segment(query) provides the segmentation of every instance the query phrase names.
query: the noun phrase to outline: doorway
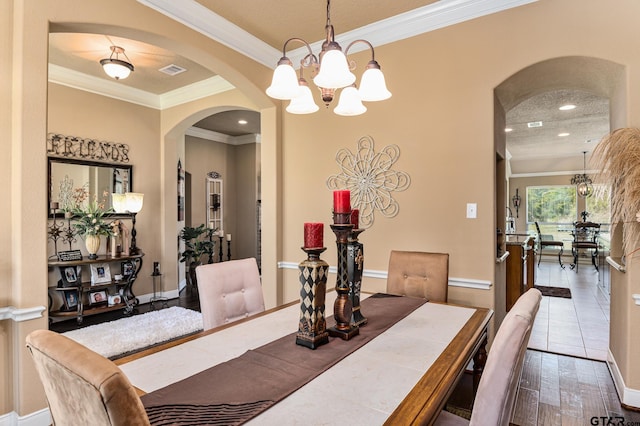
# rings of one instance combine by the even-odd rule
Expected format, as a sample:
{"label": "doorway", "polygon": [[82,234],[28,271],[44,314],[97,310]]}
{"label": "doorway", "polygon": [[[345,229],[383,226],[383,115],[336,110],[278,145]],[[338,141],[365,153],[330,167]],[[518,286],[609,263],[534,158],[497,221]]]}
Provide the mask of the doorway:
{"label": "doorway", "polygon": [[[495,123],[506,123],[497,127],[495,141],[506,140],[505,194],[499,196],[503,184],[496,184],[496,217],[500,217],[519,189],[521,197],[527,185],[543,184],[547,185],[568,184],[572,175],[583,171],[583,152],[585,144],[597,145],[600,139],[624,117],[622,106],[625,69],[620,65],[595,58],[579,57],[564,57],[541,62],[519,71],[495,88]],[[571,300],[545,295],[531,337],[530,346],[541,350],[596,359],[607,359],[609,332],[609,302],[598,286],[599,274],[594,268],[580,267],[578,273],[569,269],[561,269],[557,261],[548,256],[537,271],[536,285],[564,286],[573,290]],[[583,101],[581,115],[565,122],[558,119],[559,107],[569,103],[571,96]],[[523,204],[516,223],[517,232],[527,232],[531,219],[528,215],[526,201],[523,196]],[[565,125],[573,125],[577,129],[596,129],[591,133],[575,133],[572,141],[571,131],[560,129]],[[503,281],[501,268],[496,268],[496,283]],[[512,114],[519,108],[523,109],[524,114]],[[580,212],[576,211],[574,220],[578,220]],[[540,137],[543,129],[547,137]],[[496,300],[496,306],[500,306],[502,301]],[[496,141],[496,151],[500,148]]]}

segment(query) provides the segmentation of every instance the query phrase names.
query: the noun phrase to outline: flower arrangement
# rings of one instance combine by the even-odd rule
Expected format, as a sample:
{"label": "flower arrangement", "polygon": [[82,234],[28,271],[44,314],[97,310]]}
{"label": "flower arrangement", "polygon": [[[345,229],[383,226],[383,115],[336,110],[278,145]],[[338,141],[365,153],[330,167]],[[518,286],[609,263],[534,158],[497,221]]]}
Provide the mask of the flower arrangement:
{"label": "flower arrangement", "polygon": [[103,198],[100,202],[96,197],[89,201],[89,196],[85,186],[81,188],[76,188],[73,195],[74,201],[74,206],[72,210],[75,220],[73,227],[77,234],[84,235],[109,236],[113,235],[113,226],[105,220],[105,215],[111,213],[111,209],[105,209],[105,201],[108,193],[103,193]]}

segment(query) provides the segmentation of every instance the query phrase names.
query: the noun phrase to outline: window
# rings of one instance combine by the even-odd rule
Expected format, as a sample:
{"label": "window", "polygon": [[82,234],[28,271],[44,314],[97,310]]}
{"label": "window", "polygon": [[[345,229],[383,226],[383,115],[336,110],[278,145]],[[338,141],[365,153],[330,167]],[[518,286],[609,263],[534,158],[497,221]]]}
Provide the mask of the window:
{"label": "window", "polygon": [[528,224],[532,224],[537,221],[540,224],[571,224],[575,221],[577,209],[576,187],[571,185],[564,186],[545,186],[527,187],[527,194],[526,198],[527,210],[527,220]]}
{"label": "window", "polygon": [[600,185],[594,186],[594,194],[586,199],[585,208],[588,213],[587,220],[592,222],[604,224],[609,224],[611,219],[610,206],[610,191],[608,186]]}

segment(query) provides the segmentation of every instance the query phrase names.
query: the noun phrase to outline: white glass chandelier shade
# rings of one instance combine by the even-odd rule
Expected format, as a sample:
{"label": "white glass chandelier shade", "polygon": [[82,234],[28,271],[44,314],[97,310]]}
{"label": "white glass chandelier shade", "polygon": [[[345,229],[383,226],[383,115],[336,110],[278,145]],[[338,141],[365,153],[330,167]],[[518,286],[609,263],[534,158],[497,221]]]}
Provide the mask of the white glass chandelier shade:
{"label": "white glass chandelier shade", "polygon": [[134,66],[129,62],[119,59],[119,54],[123,54],[128,59],[124,51],[124,49],[118,46],[111,46],[110,48],[112,53],[109,58],[102,59],[100,62],[106,74],[111,77],[117,80],[126,79],[134,69]]}
{"label": "white glass chandelier shade", "polygon": [[131,213],[138,213],[142,209],[143,205],[143,200],[144,194],[140,193],[134,193],[128,192],[125,194],[126,198],[126,210]]}
{"label": "white glass chandelier shade", "polygon": [[320,70],[313,80],[316,86],[324,88],[335,89],[341,88],[349,86],[355,82],[356,78],[354,74],[349,69],[346,57],[339,47],[326,51],[322,56],[320,62]]}
{"label": "white glass chandelier shade", "polygon": [[380,69],[379,65],[375,61],[371,61],[368,66],[362,77],[359,89],[360,97],[361,101],[379,101],[388,99],[392,96],[391,92],[387,89],[384,75]]}
{"label": "white glass chandelier shade", "polygon": [[295,98],[300,94],[300,88],[297,75],[289,59],[284,56],[279,62],[273,74],[271,85],[266,90],[267,95],[275,99],[288,100]]}
{"label": "white glass chandelier shade", "polygon": [[126,195],[124,194],[116,193],[112,193],[112,207],[116,213],[126,213],[127,209],[126,199]]}
{"label": "white glass chandelier shade", "polygon": [[353,116],[360,115],[366,112],[367,108],[362,104],[358,90],[353,85],[343,89],[340,95],[339,102],[334,111],[337,115],[348,116]]}
{"label": "white glass chandelier shade", "polygon": [[300,87],[300,95],[292,99],[289,105],[287,106],[286,111],[293,114],[309,114],[318,111],[319,107],[315,102],[313,98],[312,93],[306,82],[301,78]]}

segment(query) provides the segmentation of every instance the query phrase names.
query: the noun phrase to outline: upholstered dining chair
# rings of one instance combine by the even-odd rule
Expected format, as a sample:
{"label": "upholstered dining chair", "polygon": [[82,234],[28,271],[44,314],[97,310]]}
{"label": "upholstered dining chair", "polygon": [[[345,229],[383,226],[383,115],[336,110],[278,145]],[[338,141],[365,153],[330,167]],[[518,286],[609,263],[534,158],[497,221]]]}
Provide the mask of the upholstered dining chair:
{"label": "upholstered dining chair", "polygon": [[564,242],[553,240],[553,235],[542,234],[539,225],[536,220],[535,225],[537,233],[538,246],[539,250],[538,257],[538,266],[540,265],[541,257],[542,259],[543,250],[550,248],[559,250],[558,253],[558,261],[562,269],[564,269],[564,265],[562,262],[562,257],[564,246]]}
{"label": "upholstered dining chair", "polygon": [[255,257],[197,266],[196,271],[197,283],[203,320],[203,326],[206,330],[265,311],[264,297],[257,262]]}
{"label": "upholstered dining chair", "polygon": [[449,254],[409,251],[400,251],[392,250],[390,254],[387,281],[387,293],[391,294],[424,298],[434,302],[447,302],[448,290]]}
{"label": "upholstered dining chair", "polygon": [[26,339],[27,346],[35,362],[36,369],[43,384],[54,425],[150,425],[148,417],[135,389],[121,370],[111,361],[69,338],[48,330],[37,330],[30,333]]}
{"label": "upholstered dining chair", "polygon": [[534,320],[539,308],[541,297],[541,292],[533,287],[522,295],[507,314],[499,328],[488,354],[487,362],[480,380],[474,402],[470,421],[443,410],[436,421],[436,426],[481,425],[493,425],[498,426],[509,425],[516,400],[518,385],[520,379],[526,351]]}

